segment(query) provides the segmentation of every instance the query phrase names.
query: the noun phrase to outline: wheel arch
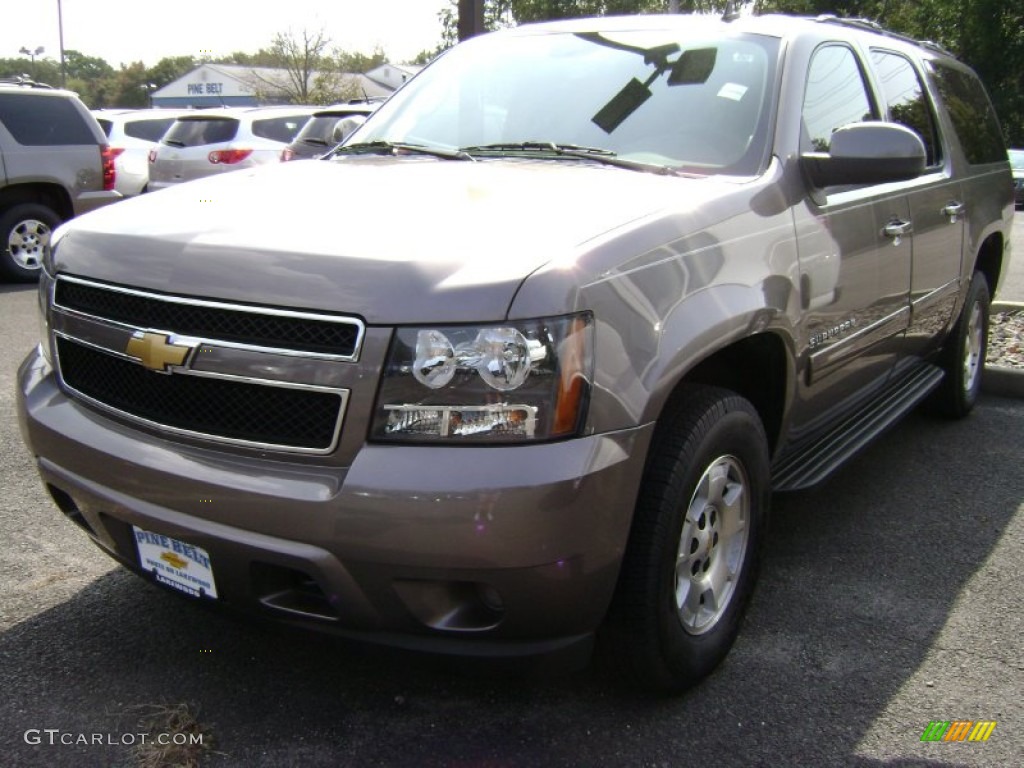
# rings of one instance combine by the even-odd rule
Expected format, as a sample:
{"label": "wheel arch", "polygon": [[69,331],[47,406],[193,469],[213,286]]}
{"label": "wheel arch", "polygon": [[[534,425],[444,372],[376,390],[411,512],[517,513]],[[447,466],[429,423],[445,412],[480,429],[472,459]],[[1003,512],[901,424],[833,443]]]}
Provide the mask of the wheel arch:
{"label": "wheel arch", "polygon": [[52,209],[64,222],[73,217],[74,212],[71,198],[65,189],[59,185],[42,182],[32,182],[10,185],[0,190],[0,212],[19,204],[30,203],[35,203],[47,206]]}
{"label": "wheel arch", "polygon": [[984,239],[978,250],[973,267],[966,276],[968,281],[975,271],[980,271],[985,277],[993,295],[997,289],[1004,265],[1004,254],[1005,242],[1003,233],[998,231],[990,234]]}
{"label": "wheel arch", "polygon": [[749,401],[757,412],[763,424],[770,454],[774,455],[783,434],[783,426],[791,401],[792,383],[795,377],[795,366],[789,344],[781,332],[768,330],[737,339],[715,350],[694,364],[669,387],[654,416],[657,422],[665,412],[677,405],[679,399],[687,396],[687,388],[695,384],[718,387],[734,392]]}

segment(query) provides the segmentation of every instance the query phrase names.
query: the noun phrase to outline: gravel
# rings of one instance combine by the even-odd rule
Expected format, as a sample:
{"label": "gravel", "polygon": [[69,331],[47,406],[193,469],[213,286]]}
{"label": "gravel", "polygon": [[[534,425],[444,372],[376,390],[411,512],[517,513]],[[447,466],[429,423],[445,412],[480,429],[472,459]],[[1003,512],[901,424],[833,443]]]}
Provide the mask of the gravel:
{"label": "gravel", "polygon": [[988,350],[986,361],[987,365],[1020,369],[1024,369],[1024,310],[1016,309],[993,312],[990,317],[990,324]]}

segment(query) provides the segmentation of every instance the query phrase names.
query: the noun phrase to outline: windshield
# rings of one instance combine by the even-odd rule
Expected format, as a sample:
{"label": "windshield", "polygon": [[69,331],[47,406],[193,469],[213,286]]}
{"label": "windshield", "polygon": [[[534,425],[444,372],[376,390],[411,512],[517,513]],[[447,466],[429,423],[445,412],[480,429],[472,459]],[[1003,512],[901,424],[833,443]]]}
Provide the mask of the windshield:
{"label": "windshield", "polygon": [[440,58],[381,108],[353,138],[352,143],[387,142],[466,150],[475,157],[530,152],[541,155],[544,145],[606,150],[624,160],[703,173],[757,174],[766,160],[767,129],[778,43],[774,38],[735,34],[687,38],[668,32],[645,31],[488,36],[465,42]]}

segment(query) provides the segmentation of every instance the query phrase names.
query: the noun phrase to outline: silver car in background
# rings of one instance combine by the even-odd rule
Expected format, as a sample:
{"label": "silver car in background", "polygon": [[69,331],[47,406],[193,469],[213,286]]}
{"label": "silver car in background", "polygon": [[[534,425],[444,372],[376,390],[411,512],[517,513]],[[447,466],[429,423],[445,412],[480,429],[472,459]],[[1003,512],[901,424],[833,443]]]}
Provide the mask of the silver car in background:
{"label": "silver car in background", "polygon": [[133,196],[146,192],[149,179],[148,155],[163,135],[179,116],[190,113],[189,109],[138,109],[110,110],[98,109],[92,111],[107,137],[114,157],[116,172],[115,190],[125,196]]}
{"label": "silver car in background", "polygon": [[182,116],[171,126],[158,145],[149,154],[149,190],[156,190],[187,181],[230,171],[279,161],[282,149],[293,139],[317,107],[281,106],[276,107],[228,108],[201,111]]}

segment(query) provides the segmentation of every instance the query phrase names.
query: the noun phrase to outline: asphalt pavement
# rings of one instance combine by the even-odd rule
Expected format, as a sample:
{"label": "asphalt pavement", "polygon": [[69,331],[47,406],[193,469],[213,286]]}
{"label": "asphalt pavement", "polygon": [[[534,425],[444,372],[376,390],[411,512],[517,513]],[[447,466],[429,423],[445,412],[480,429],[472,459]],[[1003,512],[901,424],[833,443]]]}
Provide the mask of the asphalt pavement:
{"label": "asphalt pavement", "polygon": [[[201,733],[208,748],[199,759],[202,766],[429,766],[488,768],[519,766],[1019,766],[1024,752],[1024,626],[1020,599],[1024,569],[1024,400],[984,396],[971,417],[954,423],[915,413],[817,489],[775,497],[761,580],[743,631],[727,662],[703,684],[678,699],[648,699],[617,688],[603,665],[574,670],[466,665],[327,639],[237,620],[157,589],[117,567],[61,515],[43,491],[15,423],[13,390],[16,365],[36,340],[34,289],[0,286],[0,691],[0,766],[122,766],[174,764],[139,742],[165,734]],[[921,742],[929,722],[960,720],[996,722],[987,742]],[[1006,281],[998,299],[1024,301],[1024,285]],[[1013,273],[1024,273],[1023,245]]]}

